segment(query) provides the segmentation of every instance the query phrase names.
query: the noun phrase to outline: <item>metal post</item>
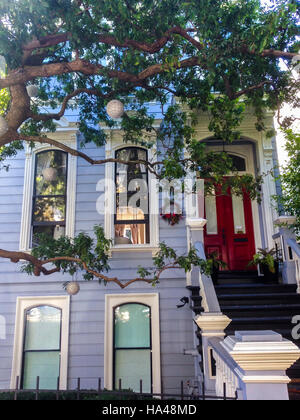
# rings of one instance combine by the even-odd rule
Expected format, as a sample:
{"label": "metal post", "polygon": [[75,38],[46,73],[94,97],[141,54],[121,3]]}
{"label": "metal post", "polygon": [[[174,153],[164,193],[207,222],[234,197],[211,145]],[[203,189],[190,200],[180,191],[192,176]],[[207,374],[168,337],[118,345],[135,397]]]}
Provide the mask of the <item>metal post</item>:
{"label": "metal post", "polygon": [[98,393],[100,399],[101,391],[101,378],[99,378],[98,381]]}
{"label": "metal post", "polygon": [[14,400],[17,400],[17,396],[19,387],[19,376],[17,376],[16,379],[16,384],[14,396]]}
{"label": "metal post", "polygon": [[39,376],[37,376],[36,381],[36,395],[35,399],[38,400],[39,394],[39,378],[40,380]]}
{"label": "metal post", "polygon": [[223,399],[226,400],[227,399],[226,390],[226,383],[223,383]]}
{"label": "metal post", "polygon": [[57,377],[57,383],[56,396],[56,400],[59,400],[59,393],[60,383],[60,379],[61,378]]}
{"label": "metal post", "polygon": [[80,400],[80,378],[78,378],[77,381],[77,400]]}

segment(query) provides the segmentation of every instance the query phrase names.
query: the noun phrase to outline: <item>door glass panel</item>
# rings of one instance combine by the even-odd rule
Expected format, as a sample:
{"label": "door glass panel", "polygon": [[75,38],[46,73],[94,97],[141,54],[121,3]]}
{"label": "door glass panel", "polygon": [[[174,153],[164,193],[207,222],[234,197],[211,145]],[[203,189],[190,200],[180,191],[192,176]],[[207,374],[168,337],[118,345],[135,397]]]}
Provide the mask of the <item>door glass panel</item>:
{"label": "door glass panel", "polygon": [[246,232],[245,219],[244,208],[244,204],[243,197],[234,195],[232,195],[233,216],[234,220],[234,233],[237,234],[245,234]]}
{"label": "door glass panel", "polygon": [[206,227],[206,231],[208,235],[218,234],[217,217],[216,197],[214,193],[205,197],[205,209],[207,222]]}

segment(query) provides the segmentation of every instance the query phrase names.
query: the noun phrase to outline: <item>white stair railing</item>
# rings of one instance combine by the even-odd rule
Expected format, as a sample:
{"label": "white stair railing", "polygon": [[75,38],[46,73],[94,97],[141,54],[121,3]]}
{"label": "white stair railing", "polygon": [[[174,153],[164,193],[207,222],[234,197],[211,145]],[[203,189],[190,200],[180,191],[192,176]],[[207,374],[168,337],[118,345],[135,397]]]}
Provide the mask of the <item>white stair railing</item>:
{"label": "white stair railing", "polygon": [[296,236],[293,232],[289,227],[293,222],[296,218],[285,216],[281,216],[276,222],[279,226],[279,232],[273,236],[275,242],[276,248],[282,252],[283,267],[282,271],[283,281],[284,283],[293,284],[297,283],[297,292],[300,293],[300,246],[297,242]]}
{"label": "white stair railing", "polygon": [[222,340],[217,338],[213,338],[209,340],[209,344],[213,351],[213,356],[215,361],[216,371],[216,395],[221,397],[224,393],[224,384],[226,387],[226,396],[230,398],[235,398],[238,396],[239,384],[239,379],[234,370],[239,367],[221,345]]}

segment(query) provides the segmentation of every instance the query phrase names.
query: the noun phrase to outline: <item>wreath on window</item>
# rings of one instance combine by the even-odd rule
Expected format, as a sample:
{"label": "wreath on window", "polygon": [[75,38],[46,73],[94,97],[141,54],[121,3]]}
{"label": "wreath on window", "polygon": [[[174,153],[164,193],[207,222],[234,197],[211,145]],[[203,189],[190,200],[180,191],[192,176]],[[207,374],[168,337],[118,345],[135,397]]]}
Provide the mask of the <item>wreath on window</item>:
{"label": "wreath on window", "polygon": [[170,206],[174,208],[174,211],[169,213],[165,213],[164,208],[162,209],[161,216],[163,220],[167,221],[169,225],[173,226],[177,224],[183,219],[182,210],[177,203],[172,202]]}

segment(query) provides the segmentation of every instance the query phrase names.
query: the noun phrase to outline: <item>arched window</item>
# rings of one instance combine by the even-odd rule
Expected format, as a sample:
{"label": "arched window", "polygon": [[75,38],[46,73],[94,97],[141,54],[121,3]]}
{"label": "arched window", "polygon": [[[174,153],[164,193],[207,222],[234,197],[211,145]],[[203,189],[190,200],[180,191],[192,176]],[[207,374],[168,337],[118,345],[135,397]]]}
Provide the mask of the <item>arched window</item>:
{"label": "arched window", "polygon": [[32,245],[37,244],[37,235],[43,233],[47,234],[56,239],[65,234],[66,218],[67,186],[67,167],[68,155],[64,152],[55,150],[41,152],[36,155],[36,159],[34,183],[32,220]]}
{"label": "arched window", "polygon": [[60,375],[61,330],[62,310],[55,307],[43,305],[31,308],[26,311],[25,316],[25,331],[23,349],[23,359],[21,385],[22,389],[35,389],[37,376],[39,378],[39,385],[40,389],[56,389],[57,385],[57,379]]}
{"label": "arched window", "polygon": [[152,388],[152,354],[151,331],[151,310],[149,306],[137,303],[128,303],[114,308],[114,350],[113,377],[114,388],[118,390],[119,380],[121,379],[123,389],[131,389],[138,392],[140,388],[140,380],[142,380],[143,388],[143,392],[151,392]]}
{"label": "arched window", "polygon": [[240,172],[246,171],[246,160],[243,158],[236,155],[234,155],[230,154],[229,156],[232,160],[233,169],[237,171],[242,171]]}
{"label": "arched window", "polygon": [[[116,197],[116,205],[114,221],[115,231],[115,245],[130,244],[150,244],[149,219],[149,202],[148,179],[148,172],[146,166],[140,163],[134,164],[128,164],[116,163],[115,167]],[[128,147],[116,151],[115,158],[124,161],[136,161],[138,160],[147,161],[147,151],[137,147]]]}

